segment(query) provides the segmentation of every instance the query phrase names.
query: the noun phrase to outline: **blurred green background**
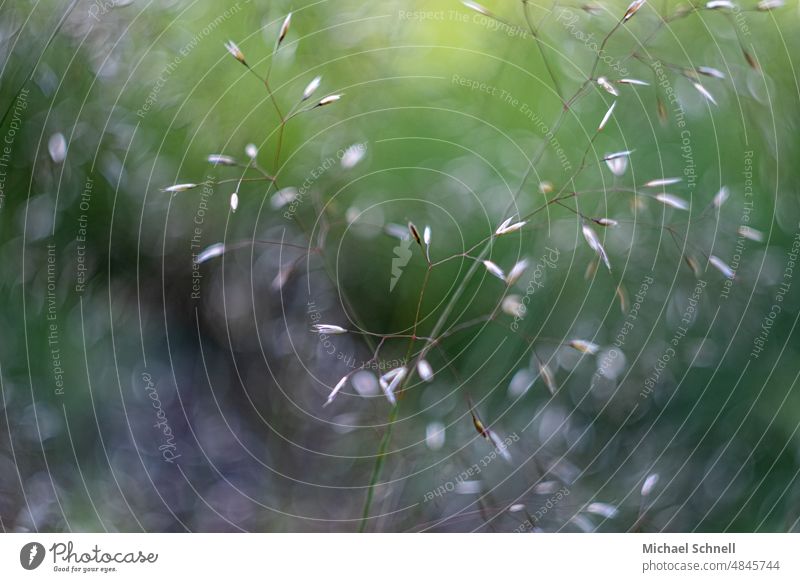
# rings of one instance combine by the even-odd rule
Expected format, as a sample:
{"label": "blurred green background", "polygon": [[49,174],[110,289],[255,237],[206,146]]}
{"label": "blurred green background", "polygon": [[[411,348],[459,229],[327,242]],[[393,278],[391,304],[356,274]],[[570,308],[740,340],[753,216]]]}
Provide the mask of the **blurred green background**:
{"label": "blurred green background", "polygon": [[[425,355],[436,375],[428,384],[414,375],[401,401],[369,513],[367,531],[800,531],[797,281],[792,280],[800,229],[798,174],[798,3],[767,12],[746,1],[734,10],[700,10],[662,25],[659,17],[680,14],[689,4],[650,2],[603,43],[628,6],[626,2],[544,5],[486,1],[495,18],[456,2],[173,1],[15,2],[0,6],[2,203],[0,207],[4,340],[0,345],[0,518],[4,531],[356,531],[390,409],[372,373],[363,373],[324,408],[331,387],[357,363],[369,359],[380,335],[410,333],[419,306],[418,334],[425,337],[452,302],[444,338]],[[532,266],[510,290],[481,267],[455,297],[480,247],[505,217],[535,212],[523,230],[498,238],[487,255],[505,270],[525,256]],[[280,208],[268,181],[242,182],[235,214],[228,202],[243,169],[208,164],[207,155],[223,153],[247,164],[246,145],[258,146],[258,164],[284,188],[297,188],[295,203]],[[279,117],[261,80],[267,70],[281,112],[291,111],[314,76],[323,78],[308,106],[333,93],[341,100],[294,116],[279,139]],[[431,259],[436,262],[421,303],[427,264],[419,247],[399,240],[408,222],[431,229]],[[468,399],[485,424],[510,443],[507,462],[474,430]],[[659,203],[647,180],[683,176],[665,191],[692,203],[688,212]],[[528,310],[515,333],[499,302],[530,289]],[[604,50],[595,77],[644,79],[650,86],[613,84],[618,98],[587,80],[599,49]],[[586,217],[610,256],[611,270],[598,266],[576,210]],[[388,338],[377,359],[384,366],[407,357],[408,339]],[[311,334],[316,322],[361,328],[376,336]],[[625,173],[615,177],[602,156],[632,149]],[[229,252],[193,267],[193,254],[222,241]],[[413,253],[391,292],[392,261],[405,247]],[[599,354],[583,354],[565,344],[574,338],[597,343]],[[539,362],[549,362],[557,388],[553,395],[539,376]],[[256,76],[226,52],[229,39],[240,47]],[[273,57],[278,31],[288,11],[294,12],[288,34]],[[712,254],[736,271],[733,281],[707,260]],[[170,195],[166,186],[205,182],[209,185]],[[742,224],[762,232],[762,242],[739,235]],[[352,145],[367,144],[364,158],[342,155]],[[711,202],[723,186],[731,195],[719,210]],[[599,135],[595,129],[614,100],[614,113]],[[560,191],[582,193],[542,208]],[[618,220],[617,228],[604,228],[590,218]],[[702,83],[717,103],[705,99],[692,82]],[[724,78],[692,73],[713,66]],[[495,321],[466,325],[495,311]]]}

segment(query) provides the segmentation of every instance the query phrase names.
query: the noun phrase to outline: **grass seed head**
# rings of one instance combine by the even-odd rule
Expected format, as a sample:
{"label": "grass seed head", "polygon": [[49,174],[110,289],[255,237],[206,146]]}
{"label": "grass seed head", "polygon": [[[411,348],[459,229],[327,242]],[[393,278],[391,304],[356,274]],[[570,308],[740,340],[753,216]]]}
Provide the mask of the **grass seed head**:
{"label": "grass seed head", "polygon": [[604,263],[610,272],[611,269],[609,258],[600,240],[595,232],[588,224],[584,224],[582,228],[583,235],[587,243],[597,254]]}
{"label": "grass seed head", "polygon": [[328,324],[316,324],[312,326],[311,331],[315,333],[322,334],[334,335],[347,333],[346,329],[336,325]]}
{"label": "grass seed head", "polygon": [[310,98],[313,94],[319,87],[321,83],[322,77],[320,76],[316,76],[311,80],[305,88],[302,95],[301,101],[305,101]]}
{"label": "grass seed head", "polygon": [[520,295],[513,294],[505,297],[502,302],[501,307],[504,313],[517,318],[523,318],[526,312],[526,308],[522,301]]}
{"label": "grass seed head", "polygon": [[554,374],[550,368],[546,363],[540,362],[538,364],[539,375],[541,379],[542,379],[551,395],[554,395],[557,390],[557,386],[555,380]]}
{"label": "grass seed head", "polygon": [[720,79],[724,79],[725,77],[724,73],[715,68],[706,66],[699,66],[694,70],[699,74],[710,77]]}
{"label": "grass seed head", "polygon": [[63,134],[59,132],[51,136],[48,141],[48,152],[53,162],[59,164],[65,160],[67,153],[67,143]]}
{"label": "grass seed head", "polygon": [[505,275],[502,269],[495,263],[489,260],[484,260],[483,263],[488,272],[501,280],[505,280]]}
{"label": "grass seed head", "polygon": [[763,242],[764,238],[763,233],[755,229],[745,225],[741,225],[738,230],[738,234],[743,237],[756,242]]}
{"label": "grass seed head", "polygon": [[237,45],[231,40],[230,40],[225,43],[225,47],[232,56],[238,61],[244,65],[248,67],[245,57],[243,53]]}
{"label": "grass seed head", "polygon": [[620,303],[620,309],[623,315],[627,313],[629,309],[629,300],[627,292],[621,282],[616,289],[616,294],[619,299]]}
{"label": "grass seed head", "polygon": [[605,91],[614,96],[619,96],[619,92],[605,77],[601,76],[596,79],[597,84],[602,87]]}
{"label": "grass seed head", "polygon": [[510,217],[503,222],[495,231],[495,235],[498,236],[511,233],[520,230],[528,221],[519,221],[512,224],[514,217]]}
{"label": "grass seed head", "polygon": [[702,273],[699,263],[694,256],[690,255],[685,255],[684,259],[687,265],[693,273],[696,278],[699,278]]}
{"label": "grass seed head", "polygon": [[627,168],[628,162],[627,157],[618,157],[610,159],[606,159],[606,164],[610,171],[616,176],[621,176],[625,174]]}
{"label": "grass seed head", "polygon": [[642,486],[641,491],[641,496],[646,497],[650,495],[657,484],[659,480],[659,476],[656,472],[647,476]]}
{"label": "grass seed head", "polygon": [[340,163],[343,169],[350,169],[354,167],[359,163],[360,163],[366,154],[367,148],[365,143],[358,143],[350,146],[345,150],[340,161]]}
{"label": "grass seed head", "polygon": [[667,193],[661,193],[653,197],[658,201],[667,206],[680,210],[688,210],[690,206],[688,202],[681,198],[671,194]]}
{"label": "grass seed head", "polygon": [[339,100],[343,96],[340,94],[333,94],[322,98],[316,105],[317,107],[321,107],[329,105]]}
{"label": "grass seed head", "polygon": [[487,17],[494,18],[494,14],[486,8],[480,4],[476,2],[469,0],[462,0],[462,4],[466,7]]}
{"label": "grass seed head", "polygon": [[573,339],[568,342],[568,345],[582,353],[592,355],[596,355],[601,347],[597,344],[589,341],[578,339]]}
{"label": "grass seed head", "polygon": [[298,191],[292,187],[286,187],[273,194],[270,200],[271,207],[275,210],[279,210],[296,199],[298,195]]}
{"label": "grass seed head", "polygon": [[606,125],[610,119],[616,106],[617,102],[615,100],[605,114],[600,123],[597,129],[598,132],[603,130]]}
{"label": "grass seed head", "polygon": [[605,217],[601,218],[592,219],[595,223],[601,226],[608,227],[615,227],[619,225],[618,221],[608,218]]}
{"label": "grass seed head", "polygon": [[678,177],[674,178],[666,178],[654,179],[647,182],[643,184],[643,187],[660,187],[679,183],[683,180]]}
{"label": "grass seed head", "polygon": [[710,264],[723,274],[726,278],[731,279],[735,279],[735,271],[730,267],[723,261],[718,257],[714,255],[710,255],[708,259]]}
{"label": "grass seed head", "polygon": [[514,265],[506,278],[506,281],[509,286],[517,282],[529,265],[529,261],[526,259],[522,259]]}
{"label": "grass seed head", "polygon": [[726,202],[729,197],[729,191],[727,187],[723,186],[714,197],[712,203],[715,208],[719,208]]}
{"label": "grass seed head", "polygon": [[697,82],[694,82],[693,85],[698,92],[707,100],[713,104],[717,106],[717,102],[711,94],[704,86]]}
{"label": "grass seed head", "polygon": [[586,506],[585,510],[586,512],[596,514],[608,519],[613,518],[618,515],[618,511],[617,507],[606,503],[594,502]]}
{"label": "grass seed head", "polygon": [[182,184],[177,184],[163,189],[164,192],[171,193],[177,193],[186,191],[197,188],[199,184],[189,183]]}
{"label": "grass seed head", "polygon": [[418,231],[416,227],[412,222],[408,222],[408,230],[411,235],[417,243],[418,245],[422,246],[422,240]]}
{"label": "grass seed head", "polygon": [[222,255],[225,251],[225,245],[222,243],[216,243],[209,246],[198,254],[195,260],[197,264],[201,264],[211,259]]}
{"label": "grass seed head", "polygon": [[779,8],[783,7],[785,4],[784,0],[762,0],[756,5],[757,10],[762,11],[768,11]]}
{"label": "grass seed head", "polygon": [[324,408],[329,405],[334,399],[339,392],[345,385],[348,379],[348,375],[341,378],[330,393],[326,401],[323,405]]}
{"label": "grass seed head", "polygon": [[217,154],[212,154],[206,157],[208,162],[214,165],[231,166],[236,166],[237,162],[235,158],[227,155]]}
{"label": "grass seed head", "polygon": [[642,8],[646,1],[647,0],[634,0],[628,7],[622,19],[623,23],[628,21],[631,18]]}
{"label": "grass seed head", "polygon": [[280,29],[277,41],[277,45],[279,46],[285,38],[289,30],[291,22],[292,16],[291,11],[286,17]]}
{"label": "grass seed head", "polygon": [[294,265],[295,264],[291,263],[281,268],[273,280],[271,284],[271,288],[275,291],[280,291],[284,286],[291,276],[294,270]]}
{"label": "grass seed head", "polygon": [[417,371],[420,377],[424,381],[429,382],[433,380],[434,375],[433,370],[431,366],[428,361],[424,359],[420,359],[417,365]]}
{"label": "grass seed head", "polygon": [[742,47],[743,54],[749,66],[753,69],[757,71],[761,70],[760,66],[758,62],[753,55],[743,48]]}

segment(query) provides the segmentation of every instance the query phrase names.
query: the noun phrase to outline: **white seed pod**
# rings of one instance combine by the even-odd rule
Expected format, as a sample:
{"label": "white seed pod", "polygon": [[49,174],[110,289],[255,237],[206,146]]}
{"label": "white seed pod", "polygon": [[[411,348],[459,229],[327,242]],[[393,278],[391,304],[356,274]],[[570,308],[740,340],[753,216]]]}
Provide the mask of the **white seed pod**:
{"label": "white seed pod", "polygon": [[512,462],[512,458],[507,445],[493,430],[486,429],[489,439],[492,443],[497,453],[501,455],[502,458],[508,462]]}
{"label": "white seed pod", "polygon": [[554,374],[550,368],[546,363],[540,362],[538,363],[539,377],[542,379],[551,395],[555,394],[557,390],[557,386],[555,380]]}
{"label": "white seed pod", "polygon": [[278,37],[277,41],[277,45],[280,45],[285,38],[289,30],[291,22],[292,16],[291,11],[286,17],[281,26]]}
{"label": "white seed pod", "polygon": [[559,481],[553,480],[549,480],[547,481],[543,481],[535,485],[533,489],[533,493],[540,495],[548,495],[556,492],[560,488],[561,484]]}
{"label": "white seed pod", "polygon": [[757,10],[762,11],[767,11],[783,7],[785,3],[784,0],[762,0],[756,6]]}
{"label": "white seed pod", "polygon": [[526,308],[522,301],[520,295],[513,294],[505,297],[500,305],[503,312],[514,317],[523,318],[526,312]]}
{"label": "white seed pod", "polygon": [[724,79],[725,77],[724,73],[715,68],[706,66],[699,66],[695,69],[697,73],[710,77],[720,79]]}
{"label": "white seed pod", "polygon": [[230,207],[233,212],[237,210],[239,202],[238,192],[233,192],[230,197]]}
{"label": "white seed pod", "polygon": [[222,243],[216,243],[209,246],[197,255],[195,261],[197,264],[201,264],[211,259],[222,255],[225,251],[225,245]]}
{"label": "white seed pod", "polygon": [[67,153],[67,143],[63,134],[59,132],[52,135],[51,136],[48,141],[48,151],[52,161],[57,164],[61,163],[65,160]]}
{"label": "white seed pod", "polygon": [[655,179],[648,181],[643,184],[643,187],[660,187],[679,183],[683,180],[678,177],[673,178],[663,178]]}
{"label": "white seed pod", "polygon": [[237,45],[231,40],[230,40],[225,43],[225,47],[232,56],[242,64],[247,65],[244,55]]}
{"label": "white seed pod", "polygon": [[270,200],[271,207],[275,210],[279,210],[296,199],[298,195],[297,189],[290,187],[286,187],[273,194]]}
{"label": "white seed pod", "polygon": [[573,339],[568,342],[569,346],[583,353],[591,355],[595,355],[599,350],[599,345],[595,343],[589,341],[577,339]]}
{"label": "white seed pod", "polygon": [[526,259],[522,259],[514,265],[506,278],[506,282],[508,285],[512,285],[517,282],[529,265],[529,261]]}
{"label": "white seed pod", "polygon": [[647,476],[642,486],[641,491],[641,496],[645,497],[649,496],[659,480],[659,476],[656,472]]}
{"label": "white seed pod", "polygon": [[614,101],[605,114],[600,123],[597,129],[598,132],[603,130],[612,115],[617,103],[618,102]]}
{"label": "white seed pod", "polygon": [[433,370],[431,366],[428,361],[424,359],[420,359],[417,365],[417,371],[419,375],[422,380],[428,382],[432,381],[434,375]]}
{"label": "white seed pod", "polygon": [[185,183],[183,184],[177,184],[163,189],[164,192],[171,193],[176,193],[185,191],[193,189],[198,187],[198,184],[190,183]]}
{"label": "white seed pod", "polygon": [[599,238],[592,228],[585,224],[584,224],[582,228],[583,235],[587,243],[597,254],[604,263],[609,271],[611,270],[609,258]]}
{"label": "white seed pod", "polygon": [[713,199],[713,205],[715,208],[719,208],[726,202],[729,197],[729,191],[727,187],[723,186],[718,192]]}
{"label": "white seed pod", "polygon": [[713,104],[718,105],[716,101],[709,91],[702,85],[700,83],[694,82],[693,85],[698,92],[707,100]]}
{"label": "white seed pod", "polygon": [[601,76],[596,79],[597,84],[602,87],[605,91],[614,96],[619,96],[618,90],[608,81],[606,77]]}
{"label": "white seed pod", "polygon": [[634,0],[628,7],[623,17],[622,22],[626,22],[636,14],[641,8],[645,4],[646,0]]}
{"label": "white seed pod", "polygon": [[212,154],[206,157],[208,162],[214,165],[233,166],[237,165],[237,161],[232,157],[227,155],[217,154]]}
{"label": "white seed pod", "polygon": [[499,266],[493,262],[489,260],[484,260],[483,263],[488,272],[501,280],[505,280],[505,274]]}
{"label": "white seed pod", "polygon": [[340,94],[333,94],[322,98],[317,104],[317,107],[322,107],[333,103],[339,100],[343,96]]}
{"label": "white seed pod", "polygon": [[328,324],[316,324],[312,326],[312,332],[320,334],[325,334],[332,335],[348,333],[346,329],[336,325]]}
{"label": "white seed pod", "polygon": [[763,233],[755,229],[745,225],[743,225],[738,228],[738,234],[743,237],[756,242],[763,242],[764,238]]}
{"label": "white seed pod", "polygon": [[393,370],[381,377],[380,384],[388,401],[393,405],[397,403],[395,391],[405,377],[407,370],[404,366]]}
{"label": "white seed pod", "polygon": [[705,4],[705,8],[709,10],[724,9],[735,9],[735,5],[729,0],[711,0]]}
{"label": "white seed pod", "polygon": [[623,78],[616,81],[619,84],[624,84],[640,86],[648,86],[651,84],[642,80],[631,78]]}
{"label": "white seed pod", "polygon": [[367,150],[366,144],[360,143],[358,144],[354,144],[345,149],[340,162],[342,169],[350,169],[357,165],[362,160],[366,154]]}
{"label": "white seed pod", "polygon": [[330,393],[326,402],[322,405],[325,407],[329,405],[333,400],[339,392],[345,385],[348,379],[348,375],[341,378]]}
{"label": "white seed pod", "polygon": [[499,236],[517,231],[521,229],[528,221],[519,221],[512,224],[514,217],[510,217],[503,222],[495,231],[495,235]]}
{"label": "white seed pod", "polygon": [[319,87],[321,83],[322,77],[320,76],[315,76],[308,84],[305,88],[302,95],[301,101],[305,101],[310,98],[313,94]]}
{"label": "white seed pod", "polygon": [[246,146],[245,151],[246,155],[252,160],[255,160],[258,154],[258,149],[256,145],[251,143]]}
{"label": "white seed pod", "polygon": [[683,210],[689,210],[689,203],[683,199],[668,193],[662,193],[655,196],[654,198],[658,201],[665,205],[676,209]]}
{"label": "white seed pod", "polygon": [[723,274],[726,278],[731,279],[735,279],[735,271],[730,267],[723,261],[718,257],[714,255],[710,255],[708,260],[710,264]]}
{"label": "white seed pod", "polygon": [[614,518],[618,513],[617,507],[606,503],[597,502],[593,502],[586,506],[585,511],[591,513],[607,518]]}
{"label": "white seed pod", "polygon": [[462,4],[466,7],[487,17],[494,18],[494,15],[486,8],[480,4],[476,2],[469,0],[462,0]]}

